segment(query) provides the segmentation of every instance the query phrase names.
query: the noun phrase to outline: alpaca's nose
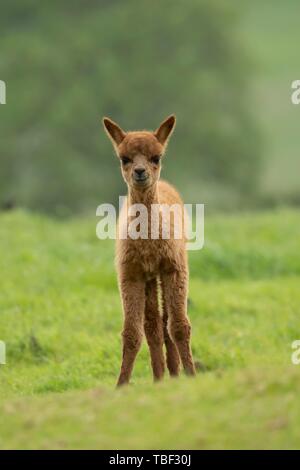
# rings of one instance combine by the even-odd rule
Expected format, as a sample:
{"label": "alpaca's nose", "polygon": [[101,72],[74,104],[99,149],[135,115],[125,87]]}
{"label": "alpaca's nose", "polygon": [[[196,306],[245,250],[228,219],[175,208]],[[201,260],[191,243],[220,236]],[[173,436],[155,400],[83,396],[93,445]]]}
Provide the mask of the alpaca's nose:
{"label": "alpaca's nose", "polygon": [[136,176],[140,177],[144,176],[145,172],[145,169],[141,167],[136,167],[134,171]]}

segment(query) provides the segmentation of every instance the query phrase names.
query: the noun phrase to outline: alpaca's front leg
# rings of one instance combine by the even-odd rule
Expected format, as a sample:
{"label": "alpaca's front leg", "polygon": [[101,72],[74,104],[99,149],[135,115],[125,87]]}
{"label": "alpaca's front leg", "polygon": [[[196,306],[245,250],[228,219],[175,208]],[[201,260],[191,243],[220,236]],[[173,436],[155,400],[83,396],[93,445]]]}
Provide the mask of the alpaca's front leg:
{"label": "alpaca's front leg", "polygon": [[120,288],[122,300],[124,317],[124,323],[122,335],[123,339],[123,353],[121,369],[117,385],[119,386],[128,383],[131,375],[136,357],[142,343],[143,331],[143,323],[145,304],[145,283],[141,281],[129,281],[121,278],[120,284]]}
{"label": "alpaca's front leg", "polygon": [[191,326],[187,314],[187,303],[188,281],[188,272],[184,267],[182,270],[167,274],[163,274],[161,277],[164,305],[165,308],[169,317],[169,327],[171,336],[178,350],[184,370],[188,375],[195,375],[195,369],[190,344]]}

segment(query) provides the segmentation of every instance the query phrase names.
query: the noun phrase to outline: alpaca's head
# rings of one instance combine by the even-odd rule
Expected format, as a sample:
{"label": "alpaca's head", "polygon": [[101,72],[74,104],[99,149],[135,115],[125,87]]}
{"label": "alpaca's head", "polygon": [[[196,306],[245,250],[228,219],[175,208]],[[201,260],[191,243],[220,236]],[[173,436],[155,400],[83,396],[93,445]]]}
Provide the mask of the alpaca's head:
{"label": "alpaca's head", "polygon": [[145,131],[135,131],[125,132],[114,122],[108,118],[103,118],[103,123],[106,131],[112,142],[118,156],[121,162],[121,169],[123,177],[128,186],[138,190],[143,190],[157,182],[160,176],[161,166],[161,160],[164,153],[170,136],[174,129],[176,120],[174,114],[165,120],[155,132]]}

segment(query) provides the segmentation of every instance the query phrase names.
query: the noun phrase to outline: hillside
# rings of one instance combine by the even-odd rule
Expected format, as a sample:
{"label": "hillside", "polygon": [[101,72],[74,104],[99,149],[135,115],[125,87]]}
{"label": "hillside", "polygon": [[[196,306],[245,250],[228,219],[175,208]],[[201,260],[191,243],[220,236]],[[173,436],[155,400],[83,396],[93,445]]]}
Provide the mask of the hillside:
{"label": "hillside", "polygon": [[0,369],[0,427],[6,431],[0,435],[0,448],[82,448],[200,448],[299,447],[299,367],[291,365],[291,342],[300,338],[299,293],[300,261],[300,225],[298,212],[290,210],[279,210],[271,213],[207,217],[205,223],[206,242],[203,251],[191,253],[190,314],[193,326],[193,350],[200,371],[196,380],[181,378],[175,381],[168,379],[162,384],[152,385],[148,353],[145,345],[137,360],[132,386],[114,392],[120,357],[121,314],[113,264],[113,243],[98,241],[95,235],[96,219],[76,219],[66,222],[59,222],[46,217],[19,211],[2,214],[0,220],[1,272],[6,274],[1,279],[0,306],[0,339],[7,343],[7,364]]}

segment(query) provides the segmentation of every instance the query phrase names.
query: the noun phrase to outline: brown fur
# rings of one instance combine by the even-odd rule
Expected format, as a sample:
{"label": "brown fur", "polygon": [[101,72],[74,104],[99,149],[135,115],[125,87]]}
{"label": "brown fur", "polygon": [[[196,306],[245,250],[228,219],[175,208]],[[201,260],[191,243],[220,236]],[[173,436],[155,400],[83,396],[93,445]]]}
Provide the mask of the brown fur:
{"label": "brown fur", "polygon": [[[164,376],[165,362],[163,347],[165,343],[167,365],[170,375],[177,376],[179,372],[180,360],[186,373],[194,376],[195,370],[190,345],[191,326],[187,315],[188,266],[184,235],[179,239],[162,239],[160,222],[158,239],[118,239],[116,256],[119,286],[122,300],[124,316],[122,365],[118,381],[118,386],[129,382],[135,359],[140,348],[144,331],[149,347],[154,380],[159,380]],[[148,209],[149,232],[151,219],[151,204],[183,204],[178,192],[167,182],[159,181],[161,161],[171,134],[175,126],[175,117],[170,115],[155,132],[142,131],[124,132],[116,123],[105,117],[103,121],[105,129],[113,144],[117,154],[121,161],[121,171],[128,188],[127,202],[122,209],[119,219],[120,228],[127,227],[130,220],[126,210],[134,203],[143,203]],[[175,218],[172,218],[171,234],[174,234]],[[162,315],[159,306],[159,291],[161,291]],[[135,180],[141,176],[137,172],[142,172],[143,181]]]}

